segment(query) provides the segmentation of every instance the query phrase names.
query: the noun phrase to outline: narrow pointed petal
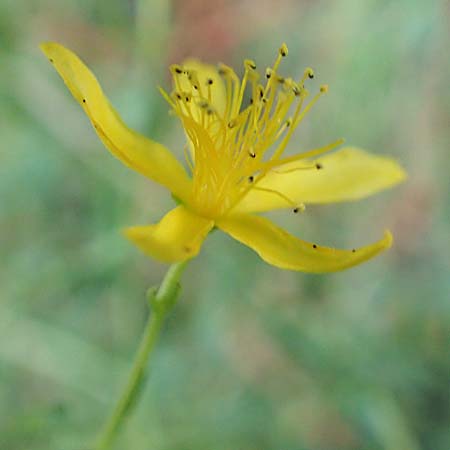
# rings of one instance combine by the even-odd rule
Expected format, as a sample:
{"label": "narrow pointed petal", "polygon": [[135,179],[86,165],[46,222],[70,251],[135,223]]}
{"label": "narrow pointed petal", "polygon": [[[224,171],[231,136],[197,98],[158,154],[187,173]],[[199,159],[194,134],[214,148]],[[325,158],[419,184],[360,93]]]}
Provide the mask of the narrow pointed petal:
{"label": "narrow pointed petal", "polygon": [[[406,178],[405,172],[397,162],[390,158],[374,155],[358,148],[348,147],[334,153],[326,155],[315,160],[304,160],[288,163],[279,167],[275,171],[271,172],[260,182],[259,187],[279,192],[297,204],[310,204],[339,202],[357,200],[371,195],[400,183]],[[258,212],[284,208],[291,208],[292,204],[287,203],[282,197],[266,191],[252,190],[236,208],[236,212]],[[315,169],[315,164],[319,164],[320,169]]]}
{"label": "narrow pointed petal", "polygon": [[263,260],[279,268],[305,272],[318,273],[339,271],[361,263],[373,257],[382,251],[390,247],[392,243],[392,235],[387,231],[381,240],[370,245],[352,250],[343,250],[325,247],[303,241],[291,235],[284,230],[276,226],[266,218],[249,215],[237,215],[215,223],[219,228],[258,253]]}
{"label": "narrow pointed petal", "polygon": [[192,213],[183,206],[178,206],[165,215],[159,223],[154,225],[128,227],[124,231],[125,236],[130,240],[146,254],[160,261],[170,263],[181,261],[192,258],[197,255],[205,238],[214,225],[213,221],[203,218]]}
{"label": "narrow pointed petal", "polygon": [[74,97],[80,104],[91,121],[98,135],[109,151],[126,165],[168,188],[180,199],[185,199],[190,190],[191,182],[183,167],[170,152],[162,145],[149,139],[127,127],[104,94],[95,76],[75,54],[58,43],[49,42],[41,45],[41,49],[61,76]]}

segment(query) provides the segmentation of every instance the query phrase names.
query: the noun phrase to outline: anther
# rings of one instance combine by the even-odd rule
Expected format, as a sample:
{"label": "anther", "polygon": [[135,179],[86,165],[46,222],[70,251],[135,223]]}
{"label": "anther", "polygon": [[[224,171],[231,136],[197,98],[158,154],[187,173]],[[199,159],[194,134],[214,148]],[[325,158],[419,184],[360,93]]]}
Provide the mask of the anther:
{"label": "anther", "polygon": [[273,72],[271,68],[267,68],[265,74],[266,78],[269,79],[270,79],[272,75],[272,71]]}
{"label": "anther", "polygon": [[321,85],[320,87],[320,91],[321,93],[325,93],[328,92],[328,85]]}
{"label": "anther", "polygon": [[206,101],[200,101],[198,104],[198,106],[202,109],[207,109],[209,107],[209,103]]}
{"label": "anther", "polygon": [[290,127],[292,123],[292,119],[290,118],[286,120],[285,125],[286,127]]}
{"label": "anther", "polygon": [[280,76],[279,77],[278,75],[277,80],[280,84],[284,84],[285,82],[285,78],[284,78]]}
{"label": "anther", "polygon": [[304,78],[308,77],[309,79],[313,79],[314,77],[314,72],[312,68],[308,67],[307,69],[306,67],[304,74]]}
{"label": "anther", "polygon": [[252,158],[256,158],[256,153],[253,151],[249,151],[249,156]]}
{"label": "anther", "polygon": [[213,83],[213,79],[209,78],[208,80],[207,78],[207,85],[212,85]]}
{"label": "anther", "polygon": [[258,87],[259,95],[259,97],[261,100],[264,96],[264,89],[260,84]]}
{"label": "anther", "polygon": [[252,183],[253,183],[254,179],[254,176],[249,176],[248,179],[249,182]]}
{"label": "anther", "polygon": [[293,92],[295,95],[296,96],[300,96],[301,92],[301,90],[298,85],[294,84],[292,88]]}
{"label": "anther", "polygon": [[254,61],[252,60],[246,59],[244,62],[244,64],[245,68],[253,70],[256,70],[256,65]]}
{"label": "anther", "polygon": [[306,208],[304,204],[301,204],[297,206],[293,209],[293,213],[298,214],[296,213],[303,212],[304,212]]}
{"label": "anther", "polygon": [[222,63],[219,63],[218,66],[218,71],[219,75],[224,76],[229,75],[232,71],[232,69],[228,66]]}
{"label": "anther", "polygon": [[181,74],[183,73],[183,70],[181,66],[175,64],[170,66],[170,70],[172,73]]}
{"label": "anther", "polygon": [[84,97],[82,100],[83,103],[86,103],[86,99]]}
{"label": "anther", "polygon": [[286,44],[284,43],[283,43],[279,50],[279,52],[282,57],[286,57],[288,54],[288,48]]}
{"label": "anther", "polygon": [[230,129],[236,126],[236,120],[232,119],[234,120],[232,120],[228,122],[228,126]]}
{"label": "anther", "polygon": [[314,243],[312,247],[315,249],[317,249],[317,245],[315,244]]}
{"label": "anther", "polygon": [[316,169],[319,170],[323,168],[323,165],[320,163],[316,163],[315,166]]}
{"label": "anther", "polygon": [[352,249],[352,253],[355,253],[356,251],[356,249]]}

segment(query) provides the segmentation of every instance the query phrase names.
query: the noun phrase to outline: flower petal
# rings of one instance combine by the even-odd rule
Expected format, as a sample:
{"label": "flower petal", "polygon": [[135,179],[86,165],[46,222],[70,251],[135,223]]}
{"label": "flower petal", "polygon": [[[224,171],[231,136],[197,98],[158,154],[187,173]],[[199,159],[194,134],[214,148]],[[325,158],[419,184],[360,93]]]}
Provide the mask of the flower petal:
{"label": "flower petal", "polygon": [[123,122],[104,94],[95,76],[74,53],[57,43],[48,42],[41,45],[41,49],[56,69],[75,98],[80,104],[90,119],[98,135],[108,149],[126,165],[170,189],[177,197],[184,199],[190,191],[191,182],[185,170],[172,154],[162,145],[151,140],[128,128]]}
{"label": "flower petal", "polygon": [[[366,197],[398,184],[406,178],[405,172],[397,162],[390,158],[374,155],[358,148],[348,147],[341,150],[314,160],[303,160],[286,164],[269,173],[257,186],[261,188],[279,192],[290,199],[296,204],[307,203],[327,203],[354,200]],[[272,192],[252,190],[248,194],[236,208],[236,212],[257,212],[292,207],[286,200]],[[320,164],[320,169],[315,168],[316,163]]]}
{"label": "flower petal", "polygon": [[248,246],[258,253],[262,259],[271,264],[280,268],[306,272],[316,273],[337,271],[351,267],[369,259],[391,246],[392,242],[392,235],[387,231],[381,240],[370,245],[352,250],[342,250],[325,247],[303,241],[291,235],[265,218],[251,215],[235,215],[216,223],[217,226],[237,240]]}
{"label": "flower petal", "polygon": [[160,261],[169,263],[186,260],[197,255],[204,240],[209,232],[214,227],[214,221],[203,218],[189,211],[183,206],[178,206],[165,215],[159,223],[154,225],[130,227],[124,230],[124,235],[145,253],[154,258]]}

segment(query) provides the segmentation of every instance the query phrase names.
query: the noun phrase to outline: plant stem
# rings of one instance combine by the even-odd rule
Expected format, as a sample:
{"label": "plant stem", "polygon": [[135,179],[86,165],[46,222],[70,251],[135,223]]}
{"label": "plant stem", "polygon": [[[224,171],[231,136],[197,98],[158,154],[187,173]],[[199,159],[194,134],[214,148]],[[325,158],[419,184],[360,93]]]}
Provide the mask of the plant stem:
{"label": "plant stem", "polygon": [[161,328],[168,313],[175,304],[180,290],[179,280],[188,261],[185,261],[180,263],[174,264],[169,268],[159,288],[149,290],[149,299],[152,310],[148,320],[127,382],[122,392],[112,413],[106,422],[98,437],[94,446],[94,450],[105,450],[109,448],[119,429],[127,415],[136,402],[142,389],[145,378],[146,370],[148,362],[159,336]]}

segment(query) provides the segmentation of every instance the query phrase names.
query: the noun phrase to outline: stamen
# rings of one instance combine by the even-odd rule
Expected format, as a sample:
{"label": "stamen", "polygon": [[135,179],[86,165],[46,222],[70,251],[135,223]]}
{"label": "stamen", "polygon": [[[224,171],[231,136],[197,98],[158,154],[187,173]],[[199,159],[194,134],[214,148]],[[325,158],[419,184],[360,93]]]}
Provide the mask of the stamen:
{"label": "stamen", "polygon": [[246,69],[251,70],[256,70],[256,64],[253,60],[247,59],[244,61],[244,65]]}
{"label": "stamen", "polygon": [[295,202],[285,195],[279,191],[267,188],[263,188],[258,186],[252,186],[252,189],[276,195],[280,197],[284,200],[291,206],[295,209],[299,207],[298,206]]}
{"label": "stamen", "polygon": [[323,147],[317,148],[282,159],[274,160],[273,159],[265,163],[264,162],[264,167],[261,167],[261,170],[268,171],[273,168],[281,166],[288,163],[305,159],[309,159],[328,152],[332,150],[338,146],[344,143],[344,139],[341,138]]}
{"label": "stamen", "polygon": [[284,43],[283,43],[279,50],[279,52],[282,57],[286,57],[288,54],[288,48],[286,44]]}
{"label": "stamen", "polygon": [[279,174],[285,174],[303,170],[313,170],[311,169],[320,170],[322,167],[322,165],[318,163],[315,164],[306,166],[301,166],[289,169],[279,170],[271,170],[270,172],[276,173]]}
{"label": "stamen", "polygon": [[[275,151],[273,155],[272,159],[276,159],[280,157],[284,151],[294,131],[298,124],[298,117],[305,113],[300,114],[304,99],[305,95],[300,96],[300,100],[296,107],[292,121],[294,125],[290,127],[288,132],[279,146]],[[305,92],[307,91],[302,91]]]}
{"label": "stamen", "polygon": [[313,79],[314,77],[314,72],[312,68],[309,67],[305,69],[302,81],[304,82],[307,79],[305,78]]}
{"label": "stamen", "polygon": [[[195,206],[201,213],[213,218],[222,216],[234,208],[252,188],[282,198],[296,213],[304,210],[305,206],[294,201],[280,191],[259,186],[260,182],[270,173],[282,175],[305,170],[319,170],[324,167],[315,158],[343,143],[340,139],[326,146],[288,157],[282,157],[294,131],[317,101],[329,88],[323,84],[311,101],[304,105],[309,92],[304,86],[308,79],[314,78],[314,70],[306,68],[301,79],[294,80],[278,72],[282,59],[288,55],[287,44],[281,44],[273,65],[265,70],[265,85],[260,84],[256,63],[249,59],[244,60],[244,74],[241,80],[232,69],[222,63],[218,67],[218,72],[224,83],[225,105],[217,111],[214,107],[216,100],[215,95],[222,88],[214,89],[215,79],[203,77],[203,73],[176,65],[170,66],[174,88],[170,95],[160,88],[161,93],[177,116],[181,119],[192,148],[184,147],[185,158],[193,177],[193,195]],[[248,85],[251,96],[249,104],[242,106]],[[293,163],[290,168],[282,167],[288,163]],[[272,154],[266,155],[272,149]]]}
{"label": "stamen", "polygon": [[244,94],[247,83],[249,76],[249,72],[254,71],[252,70],[256,69],[256,65],[253,61],[249,60],[245,60],[244,62],[245,70],[241,85],[239,91],[238,95],[237,100],[234,105],[234,108],[232,108],[232,115],[237,115],[239,112],[241,107]]}
{"label": "stamen", "polygon": [[298,206],[293,209],[293,213],[297,214],[297,213],[301,212],[302,214],[306,209],[306,207],[304,203],[300,203]]}
{"label": "stamen", "polygon": [[312,107],[316,104],[320,97],[328,91],[328,86],[323,84],[320,88],[320,92],[314,96],[314,97],[305,107],[301,113],[300,112],[303,102],[303,96],[295,112],[293,121],[293,125],[284,139],[274,154],[273,159],[280,157],[287,145],[294,131],[298,126]]}
{"label": "stamen", "polygon": [[212,91],[211,87],[213,84],[213,79],[209,78],[208,78],[206,82],[207,88],[207,94],[208,102],[212,103]]}
{"label": "stamen", "polygon": [[284,124],[281,126],[274,139],[274,141],[277,141],[280,137],[285,131],[288,127],[289,128],[293,120],[289,119],[287,120],[286,120]]}
{"label": "stamen", "polygon": [[229,119],[233,110],[233,104],[235,103],[236,91],[237,87],[239,84],[239,79],[233,69],[228,66],[224,64],[220,63],[218,66],[218,71],[221,76],[225,78],[226,84],[226,91],[227,95],[226,102],[226,108],[224,114],[224,118],[225,120]]}
{"label": "stamen", "polygon": [[292,90],[294,94],[296,97],[300,96],[302,91],[301,91],[300,87],[296,84],[294,84],[292,88]]}
{"label": "stamen", "polygon": [[162,96],[173,109],[177,108],[176,107],[176,105],[170,97],[168,93],[160,86],[158,86],[158,89]]}
{"label": "stamen", "polygon": [[180,75],[183,74],[183,68],[181,66],[174,64],[169,67],[169,68],[172,73],[172,74],[176,74]]}
{"label": "stamen", "polygon": [[183,68],[178,65],[174,64],[169,67],[170,71],[175,84],[176,90],[181,91],[181,87],[179,78],[184,72]]}

